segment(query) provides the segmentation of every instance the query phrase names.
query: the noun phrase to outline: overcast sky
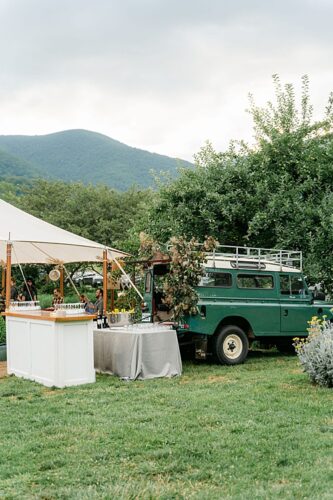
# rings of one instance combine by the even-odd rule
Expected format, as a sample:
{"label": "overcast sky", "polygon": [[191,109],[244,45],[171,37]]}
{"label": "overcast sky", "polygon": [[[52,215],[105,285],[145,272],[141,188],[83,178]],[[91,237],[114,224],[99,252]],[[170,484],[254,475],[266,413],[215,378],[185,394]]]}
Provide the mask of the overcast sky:
{"label": "overcast sky", "polygon": [[99,132],[130,145],[156,152],[190,160],[208,138],[218,150],[223,150],[232,138],[252,141],[252,126],[250,117],[246,112],[249,91],[260,105],[273,97],[272,74],[278,73],[283,82],[292,82],[299,88],[302,74],[309,74],[312,100],[318,117],[322,115],[329,93],[333,88],[333,0],[63,0],[0,0],[0,134],[41,134],[76,128],[82,128]]}

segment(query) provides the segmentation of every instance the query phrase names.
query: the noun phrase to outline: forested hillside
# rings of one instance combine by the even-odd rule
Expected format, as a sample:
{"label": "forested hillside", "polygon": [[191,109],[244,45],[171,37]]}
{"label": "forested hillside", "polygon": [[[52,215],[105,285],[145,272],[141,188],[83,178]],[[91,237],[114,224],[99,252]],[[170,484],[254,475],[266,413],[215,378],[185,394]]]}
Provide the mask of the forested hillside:
{"label": "forested hillside", "polygon": [[23,179],[36,178],[40,176],[41,172],[34,166],[28,162],[14,155],[7,152],[0,148],[0,181],[6,180],[15,182]]}
{"label": "forested hillside", "polygon": [[[130,147],[104,135],[84,130],[71,130],[42,136],[0,136],[0,149],[16,158],[16,163],[12,161],[12,166],[7,162],[7,174],[15,176],[26,167],[27,177],[38,174],[43,178],[98,184],[102,183],[116,189],[124,190],[135,184],[141,187],[151,186],[153,182],[151,170],[158,172],[165,171],[174,176],[179,166],[190,167],[190,163],[165,156]],[[3,162],[0,156],[0,174],[3,167]],[[34,175],[30,168],[34,166]]]}

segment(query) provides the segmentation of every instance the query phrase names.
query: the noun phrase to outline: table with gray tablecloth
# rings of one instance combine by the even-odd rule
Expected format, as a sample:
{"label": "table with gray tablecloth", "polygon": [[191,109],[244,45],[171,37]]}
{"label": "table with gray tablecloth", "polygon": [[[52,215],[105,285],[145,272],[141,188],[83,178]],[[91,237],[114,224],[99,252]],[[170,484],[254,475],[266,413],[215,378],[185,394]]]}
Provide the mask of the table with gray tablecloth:
{"label": "table with gray tablecloth", "polygon": [[125,379],[148,379],[160,377],[169,377],[181,375],[182,365],[177,336],[176,331],[168,328],[159,326],[147,328],[129,327],[94,330],[94,358],[95,370],[99,372],[114,374]]}

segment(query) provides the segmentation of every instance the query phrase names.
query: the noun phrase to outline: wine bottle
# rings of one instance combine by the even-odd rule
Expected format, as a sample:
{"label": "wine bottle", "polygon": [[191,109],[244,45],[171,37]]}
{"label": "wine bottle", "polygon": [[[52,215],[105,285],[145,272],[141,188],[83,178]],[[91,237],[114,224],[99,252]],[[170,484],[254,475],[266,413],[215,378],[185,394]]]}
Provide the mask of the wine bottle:
{"label": "wine bottle", "polygon": [[107,322],[107,317],[105,314],[103,317],[103,328],[106,329],[104,328],[109,328],[108,321]]}

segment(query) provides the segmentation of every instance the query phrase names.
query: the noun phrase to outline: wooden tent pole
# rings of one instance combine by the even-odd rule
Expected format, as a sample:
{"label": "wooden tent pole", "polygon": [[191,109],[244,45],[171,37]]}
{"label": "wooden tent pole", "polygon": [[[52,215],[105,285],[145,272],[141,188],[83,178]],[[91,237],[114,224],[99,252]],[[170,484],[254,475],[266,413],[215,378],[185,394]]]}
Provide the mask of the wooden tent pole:
{"label": "wooden tent pole", "polygon": [[11,296],[11,257],[12,245],[9,241],[7,244],[7,251],[6,272],[6,296],[5,294],[6,300],[5,304],[6,306],[6,310],[10,309],[9,308]]}
{"label": "wooden tent pole", "polygon": [[106,315],[108,298],[107,295],[107,267],[108,263],[107,256],[107,250],[104,250],[103,253],[103,311]]}
{"label": "wooden tent pole", "polygon": [[60,272],[60,285],[59,289],[61,297],[65,298],[64,297],[64,270],[63,266],[60,266],[59,270]]}

